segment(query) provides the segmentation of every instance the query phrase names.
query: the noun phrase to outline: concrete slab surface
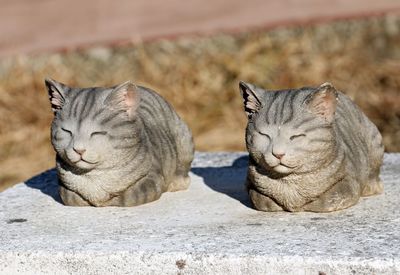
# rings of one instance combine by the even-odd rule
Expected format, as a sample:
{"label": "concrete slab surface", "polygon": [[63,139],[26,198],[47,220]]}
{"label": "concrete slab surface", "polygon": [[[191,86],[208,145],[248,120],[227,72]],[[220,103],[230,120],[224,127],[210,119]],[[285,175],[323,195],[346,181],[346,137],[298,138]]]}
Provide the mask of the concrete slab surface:
{"label": "concrete slab surface", "polygon": [[243,184],[246,172],[247,158],[245,153],[197,153],[191,174],[192,184],[188,191],[166,193],[156,202],[132,208],[90,208],[68,207],[61,204],[57,195],[57,183],[55,170],[50,170],[0,194],[0,274],[214,274],[400,274],[400,154],[386,154],[382,174],[386,192],[381,195],[362,199],[356,206],[346,210],[327,214],[305,213],[266,213],[253,210],[250,206]]}

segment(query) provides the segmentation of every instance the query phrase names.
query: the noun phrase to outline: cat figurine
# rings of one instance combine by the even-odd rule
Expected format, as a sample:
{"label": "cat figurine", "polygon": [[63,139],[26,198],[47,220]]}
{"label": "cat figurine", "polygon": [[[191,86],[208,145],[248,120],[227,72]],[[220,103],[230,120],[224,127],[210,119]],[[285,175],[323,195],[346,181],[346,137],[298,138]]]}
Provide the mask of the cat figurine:
{"label": "cat figurine", "polygon": [[306,87],[298,89],[267,91],[251,84],[240,82],[239,86],[244,102],[244,109],[248,118],[246,133],[246,144],[249,155],[249,164],[246,185],[252,203],[257,210],[266,211],[296,211],[329,212],[347,208],[356,204],[361,196],[367,196],[382,193],[383,185],[379,178],[380,169],[383,159],[384,149],[381,136],[377,128],[347,96],[336,90],[332,84],[326,83],[318,87]]}
{"label": "cat figurine", "polygon": [[188,174],[194,154],[194,148],[192,136],[188,127],[180,118],[170,105],[157,93],[147,88],[135,85],[129,81],[111,88],[72,88],[51,79],[46,79],[45,84],[47,88],[54,117],[51,127],[51,141],[56,153],[56,165],[59,182],[59,195],[66,206],[135,206],[159,199],[163,192],[183,190],[187,189],[190,183]]}

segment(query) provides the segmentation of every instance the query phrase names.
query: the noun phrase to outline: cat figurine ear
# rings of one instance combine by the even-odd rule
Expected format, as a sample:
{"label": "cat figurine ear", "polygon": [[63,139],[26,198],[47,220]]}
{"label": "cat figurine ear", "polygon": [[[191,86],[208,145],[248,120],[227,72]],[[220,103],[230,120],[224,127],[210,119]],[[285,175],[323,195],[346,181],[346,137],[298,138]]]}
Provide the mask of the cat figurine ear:
{"label": "cat figurine ear", "polygon": [[52,110],[55,114],[60,110],[61,110],[65,102],[65,85],[54,80],[49,78],[45,78],[45,84],[47,89]]}
{"label": "cat figurine ear", "polygon": [[260,110],[261,107],[261,103],[257,94],[255,90],[255,86],[251,84],[246,83],[240,80],[239,85],[240,91],[243,98],[244,108],[247,115],[249,119],[256,113]]}
{"label": "cat figurine ear", "polygon": [[121,84],[115,87],[107,97],[104,102],[104,104],[115,110],[122,110],[127,112],[129,118],[132,118],[136,109],[137,109],[139,102],[139,95],[136,86],[130,81]]}
{"label": "cat figurine ear", "polygon": [[324,83],[317,88],[317,90],[308,97],[307,96],[306,102],[311,112],[315,114],[324,118],[328,123],[333,122],[335,114],[337,104],[338,96],[338,92],[332,84],[328,83]]}

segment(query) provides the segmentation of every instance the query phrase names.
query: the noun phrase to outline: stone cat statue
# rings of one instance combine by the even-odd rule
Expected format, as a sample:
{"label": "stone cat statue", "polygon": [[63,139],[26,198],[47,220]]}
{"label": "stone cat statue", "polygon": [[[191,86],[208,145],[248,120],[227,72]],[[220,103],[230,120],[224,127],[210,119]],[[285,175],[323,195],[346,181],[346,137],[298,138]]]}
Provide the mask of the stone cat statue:
{"label": "stone cat statue", "polygon": [[244,108],[248,118],[246,133],[246,144],[250,157],[246,186],[251,200],[256,209],[264,211],[298,211],[329,212],[347,208],[357,203],[360,197],[378,194],[383,191],[383,183],[378,179],[384,151],[381,135],[376,127],[349,98],[334,88],[329,82],[315,88],[307,87],[297,89],[269,91],[241,81],[239,85],[244,102]]}
{"label": "stone cat statue", "polygon": [[157,200],[163,192],[183,190],[188,188],[190,181],[188,174],[194,154],[194,147],[191,133],[188,127],[179,117],[170,105],[159,95],[150,89],[127,82],[115,87],[107,88],[72,88],[47,78],[45,82],[48,91],[54,117],[51,128],[51,140],[56,153],[57,171],[60,185],[59,192],[62,200],[66,205],[75,206],[134,206]]}

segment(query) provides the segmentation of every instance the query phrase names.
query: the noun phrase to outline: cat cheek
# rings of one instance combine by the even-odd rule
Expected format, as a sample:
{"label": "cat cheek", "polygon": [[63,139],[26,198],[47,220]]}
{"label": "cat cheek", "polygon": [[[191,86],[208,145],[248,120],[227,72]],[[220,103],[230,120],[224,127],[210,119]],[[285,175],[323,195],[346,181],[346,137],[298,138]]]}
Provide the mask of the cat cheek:
{"label": "cat cheek", "polygon": [[54,148],[58,153],[60,150],[64,150],[68,146],[70,142],[64,138],[58,138],[56,137],[52,139],[52,144],[54,147]]}
{"label": "cat cheek", "polygon": [[99,154],[95,152],[91,152],[89,153],[85,156],[85,158],[86,160],[91,162],[93,163],[97,163],[101,161],[102,160]]}
{"label": "cat cheek", "polygon": [[53,137],[54,139],[54,140],[58,141],[62,143],[64,143],[68,141],[72,138],[71,135],[68,134],[62,131],[56,131]]}
{"label": "cat cheek", "polygon": [[56,154],[63,155],[64,151],[64,148],[60,146],[54,145],[54,150],[58,153]]}
{"label": "cat cheek", "polygon": [[60,132],[61,131],[55,131],[52,135],[52,139],[58,141],[63,139],[63,137]]}
{"label": "cat cheek", "polygon": [[246,143],[249,145],[253,145],[254,143],[254,139],[252,135],[248,134],[247,136],[246,134]]}
{"label": "cat cheek", "polygon": [[253,135],[253,140],[252,140],[255,147],[256,147],[263,151],[267,150],[269,147],[271,142],[270,141],[268,138],[260,135],[255,135],[254,137]]}

